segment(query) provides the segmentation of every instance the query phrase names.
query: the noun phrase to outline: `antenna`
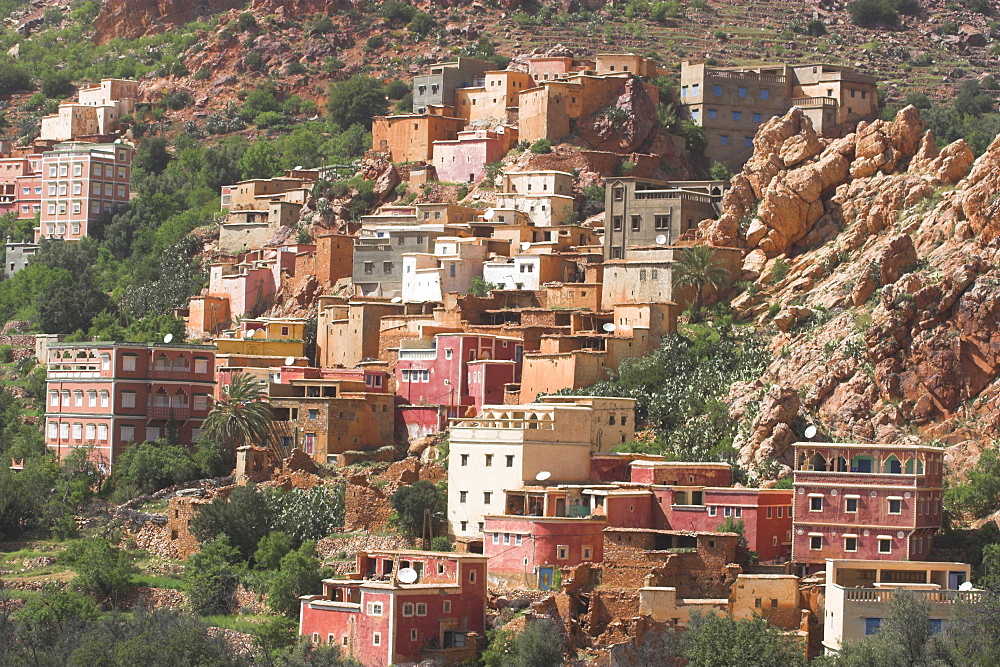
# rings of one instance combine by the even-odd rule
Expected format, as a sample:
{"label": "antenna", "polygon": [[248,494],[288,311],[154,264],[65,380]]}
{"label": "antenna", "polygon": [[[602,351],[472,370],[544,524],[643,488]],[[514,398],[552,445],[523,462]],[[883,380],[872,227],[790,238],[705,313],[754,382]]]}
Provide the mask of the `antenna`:
{"label": "antenna", "polygon": [[614,323],[608,322],[602,325],[602,327],[603,331],[610,333],[615,331],[616,330],[616,326]]}
{"label": "antenna", "polygon": [[295,361],[295,357],[291,356],[289,356],[285,358],[285,364],[286,366],[290,366],[294,365]]}
{"label": "antenna", "polygon": [[535,479],[542,482],[546,481],[550,479],[552,474],[550,471],[541,471],[537,473]]}
{"label": "antenna", "polygon": [[397,579],[400,583],[407,584],[415,583],[419,576],[416,570],[410,567],[406,567],[399,570],[397,574]]}
{"label": "antenna", "polygon": [[657,245],[662,245],[666,244],[668,238],[664,235],[660,234],[655,237],[655,241]]}
{"label": "antenna", "polygon": [[403,300],[401,296],[396,296],[391,299],[391,303],[399,303]]}
{"label": "antenna", "polygon": [[173,335],[172,333],[168,333],[163,337],[163,341],[165,344],[169,344],[173,339]]}
{"label": "antenna", "polygon": [[817,429],[815,425],[809,425],[804,432],[805,438],[810,440],[814,438],[817,434]]}

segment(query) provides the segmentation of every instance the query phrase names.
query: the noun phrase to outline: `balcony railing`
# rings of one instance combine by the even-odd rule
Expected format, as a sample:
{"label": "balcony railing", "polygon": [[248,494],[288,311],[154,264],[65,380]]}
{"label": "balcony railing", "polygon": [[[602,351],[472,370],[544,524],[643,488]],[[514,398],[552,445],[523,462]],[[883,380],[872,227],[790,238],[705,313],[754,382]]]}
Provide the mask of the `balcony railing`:
{"label": "balcony railing", "polygon": [[151,377],[155,379],[178,379],[182,380],[190,378],[191,373],[191,368],[160,368],[154,367],[151,372]]}
{"label": "balcony railing", "polygon": [[732,71],[708,69],[705,72],[705,77],[728,79],[733,79],[753,81],[757,81],[767,83],[773,83],[784,84],[786,80],[785,75],[767,74],[752,72]]}
{"label": "balcony railing", "polygon": [[149,407],[148,417],[154,419],[175,419],[180,420],[189,418],[191,411],[189,407],[178,407],[156,406]]}
{"label": "balcony railing", "polygon": [[[982,591],[929,590],[923,590],[905,589],[916,598],[932,603],[955,603],[961,601],[978,602]],[[884,603],[890,602],[898,589],[856,588],[844,588],[846,602],[861,602]]]}
{"label": "balcony railing", "polygon": [[793,106],[804,107],[826,106],[835,107],[839,104],[836,98],[818,96],[811,97],[793,98],[791,102]]}
{"label": "balcony railing", "polygon": [[708,195],[704,195],[676,190],[636,190],[634,194],[636,200],[665,199],[679,199],[704,203],[712,203],[712,197]]}

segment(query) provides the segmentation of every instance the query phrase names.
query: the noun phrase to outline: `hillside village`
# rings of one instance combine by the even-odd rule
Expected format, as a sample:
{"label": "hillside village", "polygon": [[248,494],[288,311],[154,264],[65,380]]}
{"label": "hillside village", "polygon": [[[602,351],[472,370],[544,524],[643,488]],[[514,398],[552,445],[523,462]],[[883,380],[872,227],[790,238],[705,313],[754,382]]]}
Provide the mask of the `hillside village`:
{"label": "hillside village", "polygon": [[[411,67],[412,108],[371,119],[371,144],[354,163],[305,166],[221,185],[214,223],[194,232],[204,285],[171,313],[184,327],[147,343],[38,332],[16,322],[0,335],[16,362],[34,357],[44,368],[43,411],[34,421],[56,461],[88,460],[100,478],[115,479],[140,446],[167,441],[195,452],[227,409],[266,410],[262,424],[228,440],[235,465],[213,479],[189,478],[109,509],[122,540],[184,570],[211,546],[198,515],[254,493],[342,494],[343,520],[315,543],[314,589],[295,591],[296,633],[312,651],[326,646],[366,667],[394,664],[476,665],[505,631],[514,637],[541,621],[554,629],[565,664],[615,665],[666,664],[665,636],[698,627],[707,614],[768,623],[801,661],[837,655],[878,632],[900,601],[916,600],[927,611],[929,636],[947,632],[958,609],[984,601],[984,555],[963,559],[945,503],[955,461],[979,457],[997,397],[992,295],[976,293],[976,277],[996,274],[995,192],[1000,141],[978,156],[962,138],[941,147],[914,105],[881,117],[879,80],[862,69],[815,60],[732,67],[686,58],[675,68],[645,55],[611,49],[589,56],[555,44],[513,56],[506,70],[471,55]],[[30,270],[45,249],[105,234],[110,215],[135,198],[132,165],[143,143],[130,120],[143,103],[139,80],[108,77],[61,102],[26,146],[0,141],[0,213],[34,229],[34,238],[5,242],[4,277]],[[717,336],[735,320],[775,327],[774,356],[746,382],[733,383],[724,419],[740,428],[725,457],[650,448],[658,436],[644,388],[612,393],[622,375],[695,329]],[[439,493],[407,527],[400,498],[418,487]],[[184,596],[145,591],[151,606],[184,606]],[[241,610],[267,606],[240,583]],[[953,349],[928,341],[926,332],[945,331]],[[27,475],[23,459],[10,457],[11,475]],[[36,582],[11,580],[4,587],[37,591]],[[101,524],[92,516],[74,518],[82,531]]]}

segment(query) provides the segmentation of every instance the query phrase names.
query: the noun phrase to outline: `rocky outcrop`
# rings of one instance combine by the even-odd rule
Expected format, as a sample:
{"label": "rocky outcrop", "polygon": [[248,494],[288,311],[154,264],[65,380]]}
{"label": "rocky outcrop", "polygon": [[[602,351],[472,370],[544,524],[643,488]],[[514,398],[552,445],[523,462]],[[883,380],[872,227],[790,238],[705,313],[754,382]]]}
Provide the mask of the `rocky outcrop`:
{"label": "rocky outcrop", "polygon": [[992,244],[1000,235],[1000,135],[992,143],[984,155],[977,160],[967,178],[967,183],[959,200],[960,212],[968,222],[981,244]]}
{"label": "rocky outcrop", "polygon": [[624,90],[614,103],[603,111],[595,114],[580,126],[580,135],[589,145],[598,150],[626,153],[636,151],[645,143],[657,121],[657,108],[640,79],[632,76],[625,83]]}
{"label": "rocky outcrop", "polygon": [[244,0],[108,0],[101,5],[101,9],[94,21],[95,39],[99,44],[104,44],[116,38],[134,39],[144,35],[158,33],[189,22],[201,17],[241,7],[246,4]]}

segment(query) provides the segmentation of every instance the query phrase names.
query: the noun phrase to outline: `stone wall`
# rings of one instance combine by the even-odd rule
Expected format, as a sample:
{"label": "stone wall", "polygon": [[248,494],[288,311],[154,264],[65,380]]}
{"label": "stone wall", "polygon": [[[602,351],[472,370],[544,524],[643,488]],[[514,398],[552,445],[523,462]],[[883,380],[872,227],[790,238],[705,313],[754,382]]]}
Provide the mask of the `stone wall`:
{"label": "stone wall", "polygon": [[377,467],[348,476],[345,494],[345,530],[350,531],[382,532],[389,528],[389,518],[392,513],[391,498],[397,489],[404,485],[409,485],[419,480],[425,480],[436,483],[447,478],[447,471],[437,463],[429,462],[421,462],[417,457],[409,457],[403,460],[393,463],[384,468]]}
{"label": "stone wall", "polygon": [[639,594],[634,585],[621,589],[596,589],[591,593],[585,628],[590,636],[597,637],[604,634],[612,623],[634,618],[639,615]]}
{"label": "stone wall", "polygon": [[601,587],[632,589],[639,585],[677,588],[678,598],[728,598],[732,584],[742,569],[734,563],[738,536],[730,533],[698,535],[696,549],[668,551],[652,549],[656,536],[654,532],[605,532]]}

